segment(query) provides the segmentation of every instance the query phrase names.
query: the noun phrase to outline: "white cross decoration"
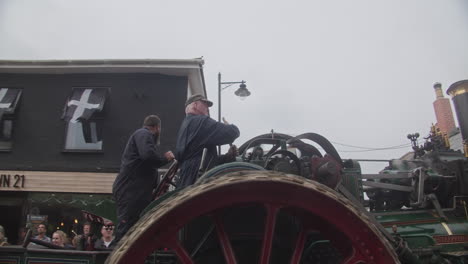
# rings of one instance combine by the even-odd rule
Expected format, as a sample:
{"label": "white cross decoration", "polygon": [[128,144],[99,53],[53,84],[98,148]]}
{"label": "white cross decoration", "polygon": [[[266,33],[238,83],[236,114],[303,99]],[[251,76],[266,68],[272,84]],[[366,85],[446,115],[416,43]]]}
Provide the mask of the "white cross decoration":
{"label": "white cross decoration", "polygon": [[70,121],[70,122],[74,123],[78,123],[78,118],[80,118],[86,109],[94,109],[99,108],[100,104],[92,104],[88,103],[89,98],[92,91],[92,89],[85,89],[79,101],[75,100],[71,100],[68,102],[68,106],[76,105],[76,108],[73,115],[73,116]]}
{"label": "white cross decoration", "polygon": [[1,102],[4,98],[8,90],[7,88],[0,88],[0,108],[10,108],[11,104],[12,103],[1,103]]}

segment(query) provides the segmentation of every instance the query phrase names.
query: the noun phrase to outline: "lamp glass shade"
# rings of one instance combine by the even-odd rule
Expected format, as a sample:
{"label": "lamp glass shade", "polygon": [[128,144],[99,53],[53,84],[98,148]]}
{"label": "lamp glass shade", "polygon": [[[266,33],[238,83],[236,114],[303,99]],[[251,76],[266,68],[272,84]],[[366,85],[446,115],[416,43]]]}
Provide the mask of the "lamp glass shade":
{"label": "lamp glass shade", "polygon": [[240,97],[242,99],[246,99],[244,98],[250,96],[251,93],[250,92],[246,87],[247,86],[243,83],[242,83],[239,88],[239,89],[235,91],[235,95]]}

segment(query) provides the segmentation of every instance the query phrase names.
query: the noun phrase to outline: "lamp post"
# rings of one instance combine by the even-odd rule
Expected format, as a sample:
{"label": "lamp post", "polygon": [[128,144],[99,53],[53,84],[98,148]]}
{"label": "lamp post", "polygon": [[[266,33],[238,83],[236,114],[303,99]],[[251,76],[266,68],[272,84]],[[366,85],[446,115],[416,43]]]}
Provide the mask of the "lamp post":
{"label": "lamp post", "polygon": [[[235,82],[222,82],[221,77],[221,73],[218,73],[218,121],[221,122],[221,94],[222,90],[226,89],[231,86],[235,84],[240,84],[238,89],[236,90],[234,94],[242,99],[246,98],[247,97],[251,94],[246,87],[245,81],[244,80]],[[218,152],[219,156],[221,153],[221,149],[219,145],[218,147]],[[224,88],[223,85],[227,85]]]}

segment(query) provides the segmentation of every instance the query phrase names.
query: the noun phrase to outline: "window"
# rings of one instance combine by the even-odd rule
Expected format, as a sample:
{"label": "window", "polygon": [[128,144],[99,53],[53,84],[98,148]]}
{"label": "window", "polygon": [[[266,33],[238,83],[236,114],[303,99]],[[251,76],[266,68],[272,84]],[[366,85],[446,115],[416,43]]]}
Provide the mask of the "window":
{"label": "window", "polygon": [[11,151],[13,146],[13,123],[14,125],[15,114],[22,90],[17,88],[0,88],[0,151]]}
{"label": "window", "polygon": [[102,145],[103,141],[102,136],[102,131],[103,111],[104,105],[109,88],[73,88],[64,108],[62,119],[64,119],[67,123],[65,143],[65,151],[74,151],[87,152],[102,151]]}

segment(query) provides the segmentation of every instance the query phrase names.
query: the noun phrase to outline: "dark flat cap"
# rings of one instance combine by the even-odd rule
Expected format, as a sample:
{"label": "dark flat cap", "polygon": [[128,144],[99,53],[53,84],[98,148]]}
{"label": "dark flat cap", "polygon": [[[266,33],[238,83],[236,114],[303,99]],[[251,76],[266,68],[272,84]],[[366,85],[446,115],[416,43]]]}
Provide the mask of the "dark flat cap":
{"label": "dark flat cap", "polygon": [[187,106],[192,103],[198,101],[202,101],[206,103],[210,107],[214,104],[211,101],[207,100],[205,96],[199,94],[195,94],[195,95],[190,96],[187,101],[186,100],[185,106]]}

